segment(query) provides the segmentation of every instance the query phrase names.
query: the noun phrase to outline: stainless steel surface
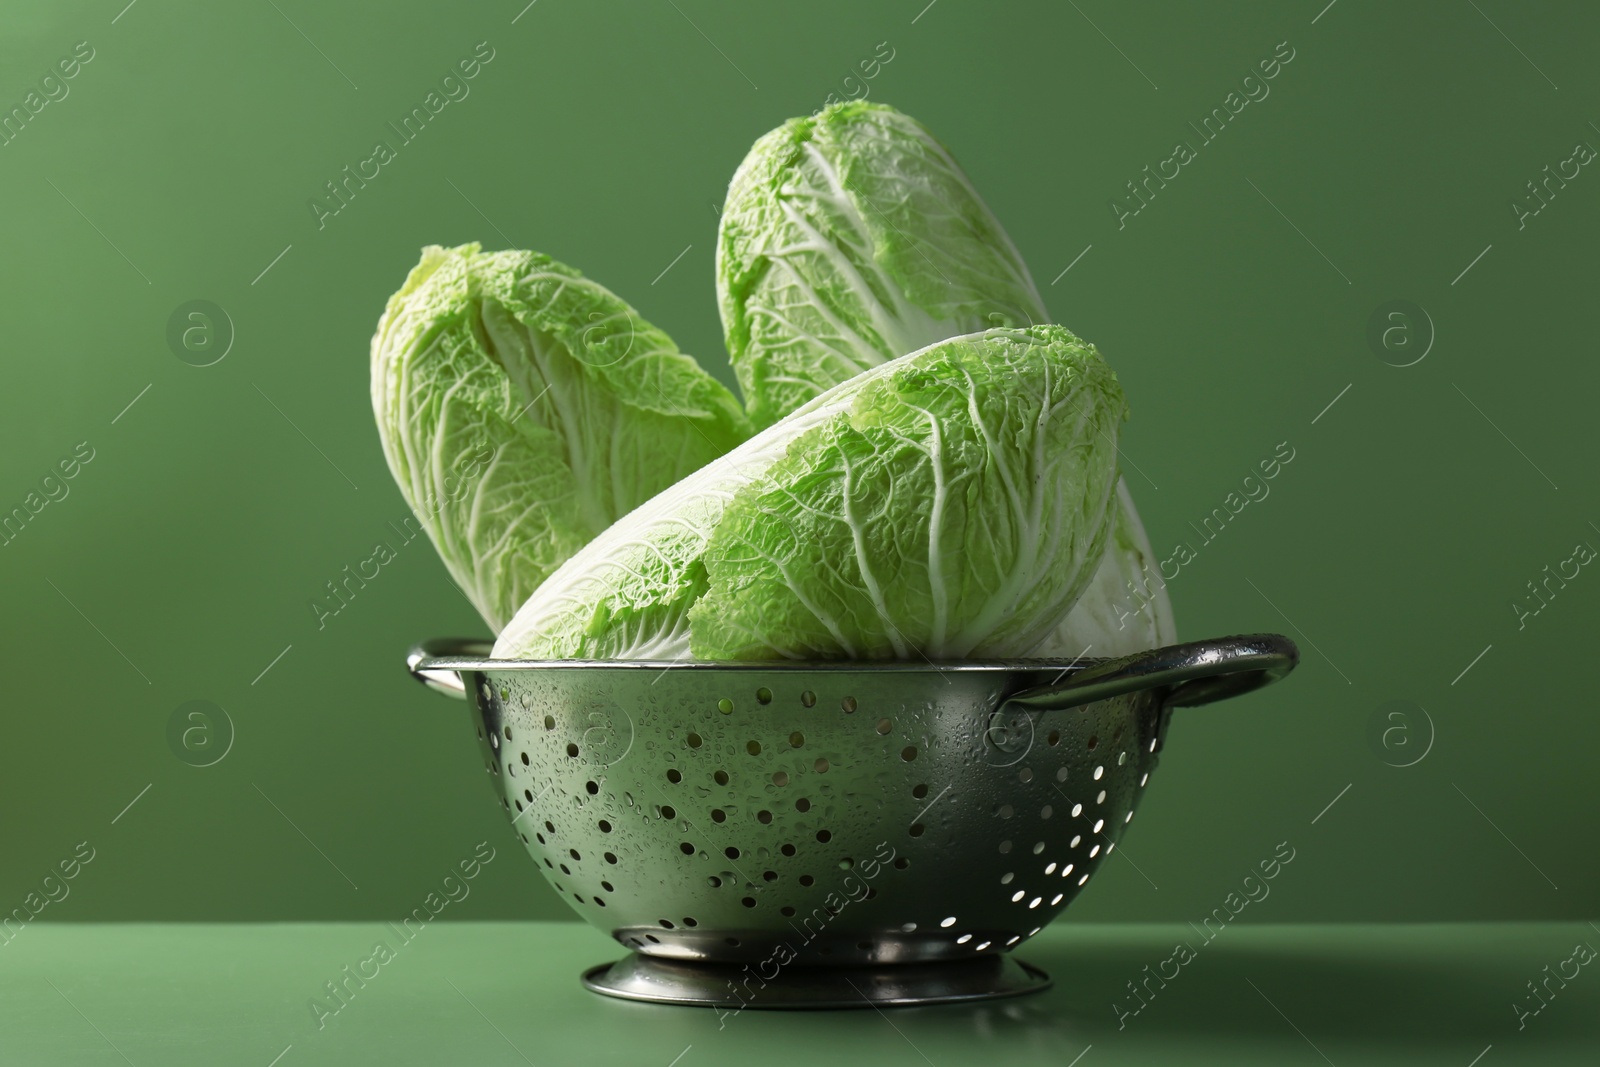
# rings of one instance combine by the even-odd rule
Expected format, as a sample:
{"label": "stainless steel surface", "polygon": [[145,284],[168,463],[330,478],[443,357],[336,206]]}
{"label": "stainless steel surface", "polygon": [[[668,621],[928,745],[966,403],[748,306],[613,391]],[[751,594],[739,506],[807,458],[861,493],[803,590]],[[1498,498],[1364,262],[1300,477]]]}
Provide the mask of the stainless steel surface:
{"label": "stainless steel surface", "polygon": [[[1255,635],[1176,645],[1120,659],[1078,662],[686,664],[488,660],[486,642],[434,641],[407,656],[411,673],[435,688],[471,697],[486,771],[521,838],[549,881],[579,915],[643,957],[719,965],[760,975],[959,961],[999,955],[1034,934],[1068,905],[1119,841],[1156,766],[1173,704],[1200,704],[1268,684],[1293,669],[1298,652],[1280,635]],[[589,979],[596,991],[691,1003],[741,1003],[733,988],[720,1001],[706,1000],[704,981],[673,989],[661,972],[624,960],[614,979]],[[762,993],[770,1006],[805,1006],[803,979],[775,978]],[[1018,992],[996,979],[993,995]]]}
{"label": "stainless steel surface", "polygon": [[684,962],[633,954],[615,963],[599,965],[583,972],[582,983],[592,991],[625,999],[725,1008],[735,1012],[745,1009],[837,1009],[946,1003],[1014,996],[1045,990],[1053,984],[1046,972],[1005,954],[990,954],[969,960],[854,967],[797,967],[785,972],[770,972],[770,980],[749,966]]}

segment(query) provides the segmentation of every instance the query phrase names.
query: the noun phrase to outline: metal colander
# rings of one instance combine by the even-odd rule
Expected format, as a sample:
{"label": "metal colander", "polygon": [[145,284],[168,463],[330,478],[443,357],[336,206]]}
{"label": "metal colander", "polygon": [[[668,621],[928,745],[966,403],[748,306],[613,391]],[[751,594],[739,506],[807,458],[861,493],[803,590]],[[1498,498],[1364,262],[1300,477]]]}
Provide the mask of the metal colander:
{"label": "metal colander", "polygon": [[1016,994],[1048,985],[1048,977],[1006,954],[1058,915],[1091,878],[1125,831],[1159,757],[1171,709],[1240,694],[1280,678],[1298,662],[1293,642],[1278,635],[1252,635],[1176,645],[1116,660],[1041,662],[749,664],[495,661],[481,641],[437,640],[413,648],[407,663],[416,678],[474,704],[485,769],[515,829],[550,884],[582,917],[632,950],[626,959],[585,972],[589,989],[627,998],[731,1007],[834,1007],[947,1001]]}

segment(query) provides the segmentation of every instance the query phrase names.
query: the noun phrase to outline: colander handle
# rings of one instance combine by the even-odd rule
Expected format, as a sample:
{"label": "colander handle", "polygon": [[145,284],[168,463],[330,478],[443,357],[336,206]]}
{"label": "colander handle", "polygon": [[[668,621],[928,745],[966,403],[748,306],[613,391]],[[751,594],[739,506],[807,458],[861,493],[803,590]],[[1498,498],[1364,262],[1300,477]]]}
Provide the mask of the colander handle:
{"label": "colander handle", "polygon": [[465,683],[459,670],[451,666],[435,664],[435,660],[479,660],[489,657],[493,643],[481,639],[463,638],[435,638],[417,644],[407,652],[406,665],[413,678],[432,689],[459,699],[466,699],[467,695]]}
{"label": "colander handle", "polygon": [[1071,674],[1058,683],[1027,690],[1009,697],[1007,706],[1028,711],[1057,711],[1132,692],[1163,687],[1168,689],[1162,706],[1197,706],[1247,693],[1276,681],[1288,674],[1298,664],[1299,650],[1289,638],[1275,634],[1253,634],[1178,644],[1092,664]]}

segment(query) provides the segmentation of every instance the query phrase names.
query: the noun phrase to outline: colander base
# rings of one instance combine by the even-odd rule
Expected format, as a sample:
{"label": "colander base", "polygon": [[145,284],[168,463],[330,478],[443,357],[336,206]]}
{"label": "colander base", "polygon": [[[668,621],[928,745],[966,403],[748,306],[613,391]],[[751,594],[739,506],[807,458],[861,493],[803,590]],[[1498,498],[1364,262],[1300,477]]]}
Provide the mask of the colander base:
{"label": "colander base", "polygon": [[1046,990],[1053,982],[1044,971],[1004,954],[957,961],[856,967],[791,966],[765,981],[754,967],[672,960],[633,954],[620,960],[591,968],[582,975],[583,984],[593,992],[623,999],[732,1009],[802,1010],[924,1005],[1008,997]]}

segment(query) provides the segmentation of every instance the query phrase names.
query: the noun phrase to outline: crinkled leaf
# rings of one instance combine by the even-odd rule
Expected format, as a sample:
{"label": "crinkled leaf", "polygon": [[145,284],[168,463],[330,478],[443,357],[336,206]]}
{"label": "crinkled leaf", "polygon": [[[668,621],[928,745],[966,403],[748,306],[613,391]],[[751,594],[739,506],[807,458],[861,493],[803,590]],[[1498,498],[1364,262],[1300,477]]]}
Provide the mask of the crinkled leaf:
{"label": "crinkled leaf", "polygon": [[472,243],[452,250],[430,246],[385,311],[372,344],[372,396],[386,458],[403,494],[433,541],[452,576],[497,632],[553,570],[617,518],[749,436],[750,426],[732,395],[614,293],[544,255],[521,251],[485,253]]}

